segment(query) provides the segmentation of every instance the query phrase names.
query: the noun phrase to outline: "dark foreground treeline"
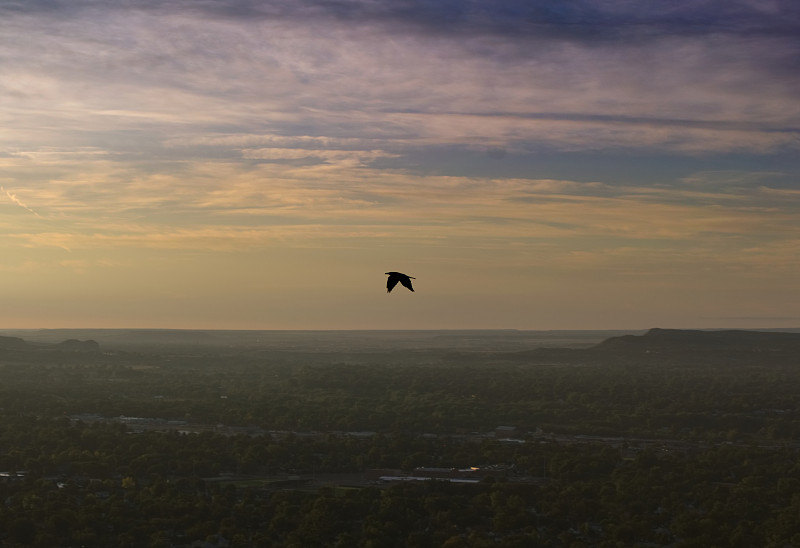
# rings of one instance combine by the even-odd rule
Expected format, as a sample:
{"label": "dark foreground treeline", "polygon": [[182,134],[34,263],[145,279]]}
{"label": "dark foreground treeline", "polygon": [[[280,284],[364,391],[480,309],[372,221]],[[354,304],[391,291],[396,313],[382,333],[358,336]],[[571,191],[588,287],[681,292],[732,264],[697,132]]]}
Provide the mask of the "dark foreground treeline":
{"label": "dark foreground treeline", "polygon": [[[537,482],[490,478],[476,484],[454,484],[437,481],[399,484],[387,487],[331,487],[311,491],[270,488],[268,484],[226,484],[196,477],[181,460],[193,461],[198,467],[252,460],[254,452],[272,453],[264,439],[158,434],[126,435],[111,427],[76,427],[68,441],[63,434],[43,445],[56,463],[71,454],[74,464],[66,462],[62,480],[33,475],[0,485],[3,546],[218,546],[458,547],[613,546],[748,546],[783,547],[800,541],[798,459],[795,451],[724,445],[687,454],[645,450],[630,460],[622,460],[617,450],[597,445],[561,446],[555,444],[511,446],[488,442],[478,447],[438,448],[438,458],[497,457],[547,471],[549,480]],[[402,454],[405,440],[383,440],[351,444],[286,442],[280,450],[313,460],[319,451],[338,451],[354,462],[374,445]],[[101,473],[92,477],[76,472],[92,463]]]}
{"label": "dark foreground treeline", "polygon": [[[222,351],[202,356],[105,353],[93,348],[0,349],[0,546],[375,546],[699,546],[800,546],[800,413],[800,375],[796,355],[779,340],[725,346],[715,339],[716,350],[693,339],[682,345],[665,344],[662,332],[650,337],[614,340],[593,350],[463,354],[443,350],[333,354]],[[432,481],[382,486],[329,478],[330,487],[292,484],[286,478],[312,479],[330,473],[360,473],[372,468],[411,469],[420,466],[457,468],[504,463],[506,474],[469,485]],[[144,433],[108,419],[122,415],[155,419]],[[516,443],[482,435],[500,425],[517,426]],[[249,434],[234,434],[218,425],[252,426]],[[91,421],[75,414],[95,414]]]}

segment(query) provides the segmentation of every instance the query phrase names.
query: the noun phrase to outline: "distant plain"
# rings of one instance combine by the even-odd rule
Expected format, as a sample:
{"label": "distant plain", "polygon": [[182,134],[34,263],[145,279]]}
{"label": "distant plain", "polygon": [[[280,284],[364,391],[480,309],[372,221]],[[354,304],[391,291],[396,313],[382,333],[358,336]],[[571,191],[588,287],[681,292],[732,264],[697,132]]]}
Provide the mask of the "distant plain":
{"label": "distant plain", "polygon": [[610,337],[632,334],[642,334],[645,330],[409,330],[182,330],[156,329],[6,329],[0,331],[0,335],[19,337],[31,342],[42,343],[56,343],[69,339],[96,340],[104,349],[142,347],[166,350],[226,348],[260,350],[349,352],[430,349],[498,351],[514,351],[545,347],[583,348],[597,344]]}

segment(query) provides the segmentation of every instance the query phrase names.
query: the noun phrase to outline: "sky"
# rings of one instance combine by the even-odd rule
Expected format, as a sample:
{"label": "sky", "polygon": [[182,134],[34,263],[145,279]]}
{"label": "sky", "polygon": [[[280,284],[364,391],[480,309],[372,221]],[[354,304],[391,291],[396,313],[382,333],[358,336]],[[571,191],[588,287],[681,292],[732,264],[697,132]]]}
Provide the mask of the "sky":
{"label": "sky", "polygon": [[[0,328],[350,329],[641,329],[653,327],[800,327],[800,4],[794,0],[559,0],[0,0]],[[400,271],[416,277],[414,294],[401,287],[386,294],[386,271]]]}

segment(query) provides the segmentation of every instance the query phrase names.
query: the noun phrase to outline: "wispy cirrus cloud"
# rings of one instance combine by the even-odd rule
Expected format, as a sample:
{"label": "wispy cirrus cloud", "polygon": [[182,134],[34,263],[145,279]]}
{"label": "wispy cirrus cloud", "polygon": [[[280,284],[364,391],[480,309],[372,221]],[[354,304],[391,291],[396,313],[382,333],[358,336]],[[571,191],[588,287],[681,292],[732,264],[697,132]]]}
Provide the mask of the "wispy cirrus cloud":
{"label": "wispy cirrus cloud", "polygon": [[[643,287],[678,287],[720,276],[732,287],[756,278],[781,288],[796,260],[800,238],[797,153],[800,148],[800,7],[790,0],[720,0],[649,3],[585,0],[551,5],[520,0],[445,2],[414,0],[165,0],[32,0],[0,3],[0,96],[0,163],[6,206],[0,209],[3,247],[18,264],[57,265],[77,275],[90,276],[102,260],[125,253],[156,265],[167,256],[192,262],[207,255],[239,261],[223,277],[245,268],[249,254],[312,250],[302,264],[327,269],[332,249],[365,262],[399,255],[431,265],[460,264],[493,274],[508,291],[530,291],[526,276],[578,277],[589,288],[595,273],[611,288],[615,276]],[[279,266],[286,281],[297,277],[291,261]]]}
{"label": "wispy cirrus cloud", "polygon": [[2,186],[0,186],[0,192],[3,192],[11,202],[12,202],[36,216],[41,218],[41,215],[33,209],[24,203],[18,198],[16,194],[6,189]]}
{"label": "wispy cirrus cloud", "polygon": [[[168,140],[177,131],[201,135],[220,122],[261,134],[269,127],[275,136],[323,138],[384,138],[399,147],[411,143],[467,143],[476,138],[501,143],[535,141],[573,150],[585,147],[668,148],[716,151],[796,147],[800,115],[794,97],[799,71],[787,71],[799,47],[785,32],[756,32],[780,23],[781,28],[798,24],[790,4],[782,3],[772,13],[741,2],[735,10],[723,2],[711,2],[701,8],[639,9],[624,5],[584,3],[546,10],[512,2],[496,9],[477,1],[448,9],[449,26],[432,25],[438,9],[414,2],[289,3],[171,2],[160,7],[144,4],[133,12],[127,3],[82,5],[49,3],[9,12],[5,25],[11,42],[28,46],[0,49],[0,56],[10,77],[4,80],[5,92],[17,99],[11,118],[59,122],[64,129],[81,130],[90,141],[93,132],[146,131]],[[38,20],[37,41],[28,40],[33,15],[62,9],[66,17]],[[619,39],[627,34],[639,38],[635,47]],[[487,117],[501,104],[506,112]]]}

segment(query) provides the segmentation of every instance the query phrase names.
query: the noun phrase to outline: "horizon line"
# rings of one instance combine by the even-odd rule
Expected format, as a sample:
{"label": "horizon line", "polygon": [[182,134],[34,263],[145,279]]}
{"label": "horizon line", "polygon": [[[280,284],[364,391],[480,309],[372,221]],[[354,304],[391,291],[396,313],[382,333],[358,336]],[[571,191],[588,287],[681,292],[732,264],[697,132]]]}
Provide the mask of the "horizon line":
{"label": "horizon line", "polygon": [[232,332],[396,332],[400,331],[407,332],[458,331],[471,332],[553,332],[576,331],[648,331],[654,329],[696,330],[800,330],[800,325],[795,326],[751,327],[716,326],[694,327],[614,327],[592,328],[548,328],[544,329],[530,328],[348,328],[344,329],[328,328],[246,328],[160,327],[0,327],[0,332],[21,331],[170,331],[203,332],[207,331]]}

